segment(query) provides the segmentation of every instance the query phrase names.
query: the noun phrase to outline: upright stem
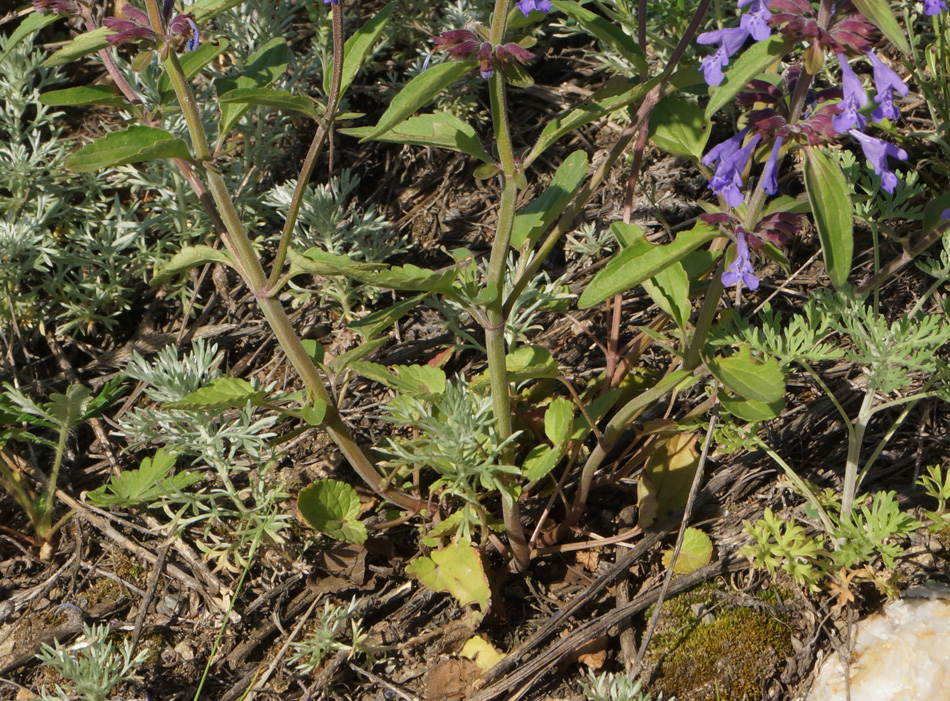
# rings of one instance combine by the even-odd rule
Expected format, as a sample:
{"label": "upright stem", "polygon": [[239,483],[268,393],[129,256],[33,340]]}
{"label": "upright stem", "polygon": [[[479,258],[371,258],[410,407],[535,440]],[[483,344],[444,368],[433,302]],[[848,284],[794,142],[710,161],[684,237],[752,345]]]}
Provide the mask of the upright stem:
{"label": "upright stem", "polygon": [[855,430],[849,437],[849,442],[842,499],[841,516],[842,520],[850,517],[856,495],[858,464],[864,435],[868,424],[873,415],[872,408],[875,393],[873,386],[868,386],[860,410],[853,424]]}
{"label": "upright stem", "polygon": [[[190,86],[187,82],[175,52],[169,49],[165,66],[186,119],[196,154],[202,163],[212,197],[220,213],[227,233],[221,238],[240,269],[245,282],[257,301],[277,340],[307,388],[311,398],[324,402],[327,407],[326,430],[360,477],[377,493],[402,508],[418,510],[424,506],[424,502],[403,493],[385,488],[382,477],[350,434],[335,408],[318,370],[307,353],[279,301],[273,298],[264,270],[235,208],[224,180],[211,163],[211,153]],[[156,0],[147,0],[150,12]]]}
{"label": "upright stem", "polygon": [[[516,167],[508,120],[504,79],[500,70],[496,70],[489,84],[492,117],[501,167],[502,188],[498,219],[489,262],[486,285],[491,301],[485,305],[485,327],[487,356],[495,426],[499,441],[506,441],[512,436],[512,417],[506,361],[504,291],[505,276],[517,196]],[[511,567],[516,571],[522,571],[528,567],[530,560],[530,550],[520,518],[520,509],[517,498],[502,499],[503,517],[512,553]],[[494,47],[503,40],[509,0],[497,0],[490,39]],[[514,446],[509,443],[500,459],[507,464],[514,464]]]}

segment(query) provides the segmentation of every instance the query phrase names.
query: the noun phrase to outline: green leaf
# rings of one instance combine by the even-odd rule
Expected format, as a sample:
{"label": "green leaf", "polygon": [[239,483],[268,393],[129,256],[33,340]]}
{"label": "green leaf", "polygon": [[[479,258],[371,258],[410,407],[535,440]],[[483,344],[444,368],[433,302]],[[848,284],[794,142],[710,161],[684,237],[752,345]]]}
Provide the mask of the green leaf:
{"label": "green leaf", "polygon": [[44,104],[55,107],[62,106],[73,106],[104,105],[114,107],[122,107],[130,104],[123,96],[115,94],[110,86],[92,85],[51,91],[43,94],[39,100]]}
{"label": "green leaf", "polygon": [[[220,39],[217,44],[207,42],[200,45],[195,51],[184,54],[179,57],[180,64],[187,80],[190,80],[212,61],[229,47],[229,42],[225,39]],[[175,94],[169,75],[166,70],[159,78],[158,87],[161,103],[166,104]]]}
{"label": "green leaf", "polygon": [[311,426],[318,426],[322,424],[325,418],[327,409],[327,404],[322,400],[316,398],[312,406],[305,406],[300,409],[301,418]]}
{"label": "green leaf", "polygon": [[478,605],[483,613],[487,610],[490,597],[490,589],[488,579],[483,567],[480,554],[466,539],[442,549],[431,551],[430,557],[420,557],[406,565],[406,572],[415,577],[424,585],[432,590],[450,593],[463,606],[474,603]]}
{"label": "green leaf", "polygon": [[220,104],[232,104],[236,103],[270,107],[286,111],[298,112],[315,119],[317,115],[313,102],[309,97],[295,96],[288,91],[265,88],[238,88],[220,95],[219,100]]}
{"label": "green leaf", "polygon": [[361,509],[359,497],[355,489],[350,485],[340,481],[327,479],[316,482],[303,489],[298,496],[297,505],[300,516],[316,530],[338,540],[354,543],[364,543],[368,534],[364,524],[358,520]]}
{"label": "green leaf", "polygon": [[854,0],[854,4],[863,15],[881,30],[885,37],[907,57],[912,53],[904,33],[901,29],[895,17],[895,13],[891,8],[887,0]]}
{"label": "green leaf", "polygon": [[536,445],[529,451],[524,460],[522,471],[524,478],[530,482],[534,482],[540,480],[552,471],[557,465],[563,453],[561,449],[556,449],[546,445]]}
{"label": "green leaf", "polygon": [[348,328],[354,329],[366,339],[375,338],[390,328],[401,318],[417,306],[425,297],[426,297],[425,293],[407,299],[397,303],[393,306],[376,311],[365,317],[347,323]]}
{"label": "green leaf", "polygon": [[478,63],[473,60],[467,61],[451,61],[433,66],[416,76],[395,96],[375,127],[360,140],[364,142],[375,138],[391,130],[430,102],[456,80],[473,70]]}
{"label": "green leaf", "polygon": [[785,56],[794,45],[776,34],[745,49],[742,54],[732,65],[726,74],[724,83],[710,91],[710,99],[705,111],[705,117],[708,122],[716,112],[732,101],[735,96],[746,87],[749,82],[770,65]]}
{"label": "green leaf", "polygon": [[824,152],[816,148],[806,148],[805,152],[804,177],[808,197],[821,243],[827,272],[834,286],[840,288],[845,285],[851,269],[853,252],[853,210],[846,178],[840,166]]}
{"label": "green leaf", "polygon": [[21,43],[31,35],[62,18],[60,15],[53,13],[41,13],[33,12],[27,16],[9,36],[4,49],[0,56],[0,63],[4,62],[11,52]]}
{"label": "green leaf", "polygon": [[676,95],[670,95],[657,102],[651,115],[649,133],[650,138],[657,147],[674,155],[689,157],[696,161],[701,160],[709,135],[708,123],[705,119],[703,110],[694,103]]}
{"label": "green leaf", "polygon": [[546,410],[544,420],[544,429],[546,437],[556,446],[564,446],[570,437],[574,422],[574,403],[564,398],[559,397],[552,400]]}
{"label": "green leaf", "polygon": [[[451,114],[442,112],[412,117],[398,124],[390,130],[372,137],[372,140],[394,143],[400,143],[439,147],[468,154],[487,163],[492,163],[492,159],[484,150],[473,128],[465,122]],[[377,127],[366,127],[346,128],[338,129],[340,133],[365,140],[375,133]]]}
{"label": "green leaf", "polygon": [[[703,531],[690,527],[685,530],[682,546],[674,567],[674,573],[683,575],[692,573],[709,564],[712,555],[713,547],[711,539]],[[662,558],[663,566],[668,569],[672,560],[673,550],[664,551]]]}
{"label": "green leaf", "polygon": [[197,245],[183,248],[176,253],[169,262],[156,272],[152,281],[153,284],[161,284],[178,274],[208,263],[220,263],[234,269],[234,264],[229,253],[224,250],[217,249],[204,245]]}
{"label": "green leaf", "polygon": [[779,363],[771,358],[761,361],[752,358],[750,345],[742,343],[735,354],[727,358],[717,357],[707,359],[706,365],[714,377],[730,390],[746,398],[768,404],[782,400],[785,389],[785,379]]}
{"label": "green leaf", "polygon": [[946,192],[930,201],[925,207],[923,217],[922,229],[924,235],[930,234],[935,229],[941,226],[945,226],[948,220],[943,217],[943,212],[950,208],[950,192]]}
{"label": "green leaf", "polygon": [[[339,96],[344,94],[353,81],[356,75],[380,38],[390,18],[395,7],[395,3],[389,3],[377,12],[348,38],[344,46],[344,55]],[[332,72],[329,68],[324,72],[324,91],[329,95]]]}
{"label": "green leaf", "polygon": [[523,346],[506,355],[506,366],[509,382],[521,382],[532,379],[545,378],[556,378],[558,370],[557,364],[548,350],[539,346]]}
{"label": "green leaf", "polygon": [[100,27],[94,30],[81,34],[47,58],[43,65],[48,68],[57,67],[71,62],[81,57],[108,47],[106,37],[109,32],[106,27]]}
{"label": "green leaf", "polygon": [[544,128],[536,143],[524,160],[526,166],[534,161],[549,147],[565,135],[601,117],[622,109],[635,102],[639,102],[652,89],[659,83],[661,77],[658,76],[642,84],[635,79],[608,82],[607,86],[596,91],[588,101],[564,115],[551,120]]}
{"label": "green leaf", "polygon": [[200,473],[188,471],[183,471],[168,479],[168,474],[175,465],[176,456],[160,448],[153,457],[147,457],[142,460],[138,469],[123,472],[110,478],[110,482],[89,493],[86,497],[90,503],[98,507],[118,506],[124,508],[157,501],[164,497],[180,492],[203,478]]}
{"label": "green leaf", "polygon": [[[216,82],[218,95],[222,96],[233,90],[253,88],[269,88],[282,76],[287,67],[289,54],[286,41],[283,37],[275,37],[248,58],[243,73],[235,78],[221,79]],[[220,142],[251,107],[247,103],[222,103],[218,137]]]}
{"label": "green leaf", "polygon": [[627,248],[614,257],[592,280],[582,294],[578,303],[579,308],[584,309],[600,303],[615,294],[630,289],[646,280],[655,277],[666,268],[680,261],[695,249],[720,235],[717,228],[704,223],[698,223],[693,229],[680,233],[674,241],[665,245],[652,245],[649,250],[642,252],[636,247]]}
{"label": "green leaf", "polygon": [[358,262],[346,256],[334,255],[316,247],[299,254],[291,250],[289,255],[292,265],[292,274],[333,275],[342,275],[366,284],[387,289],[406,291],[436,292],[446,294],[452,291],[457,272],[454,268],[439,272],[412,265],[388,267],[384,265]]}
{"label": "green leaf", "polygon": [[244,0],[197,0],[189,9],[190,14],[192,14],[196,23],[200,25],[204,22],[244,2]]}
{"label": "green leaf", "polygon": [[670,315],[680,329],[686,329],[691,309],[689,294],[690,280],[682,263],[676,262],[669,266],[652,278],[641,283],[644,288],[660,309]]}
{"label": "green leaf", "polygon": [[133,126],[124,130],[112,132],[77,151],[66,160],[65,167],[75,172],[93,172],[102,168],[151,160],[178,158],[191,161],[191,155],[187,145],[184,141],[161,129],[144,126]]}
{"label": "green leaf", "polygon": [[251,384],[245,380],[238,378],[217,378],[179,400],[164,404],[165,408],[187,410],[204,410],[213,411],[231,408],[242,408],[249,403],[253,406],[260,406],[267,394],[262,390],[255,390]]}
{"label": "green leaf", "polygon": [[309,357],[318,365],[323,363],[325,351],[323,345],[316,341],[311,339],[303,339],[301,343]]}
{"label": "green leaf", "polygon": [[385,268],[384,264],[358,262],[348,256],[332,254],[318,248],[307,249],[302,255],[292,248],[288,252],[291,265],[291,275],[307,274],[321,276],[342,275],[351,277],[358,272],[372,272]]}
{"label": "green leaf", "polygon": [[784,398],[769,403],[736,397],[731,397],[721,392],[719,399],[724,409],[730,414],[748,422],[757,422],[770,420],[779,416],[784,406]]}
{"label": "green leaf", "polygon": [[394,372],[382,365],[368,362],[355,361],[349,364],[350,369],[364,377],[371,379],[399,392],[425,398],[430,398],[444,393],[446,386],[446,374],[441,368],[425,365],[394,366]]}
{"label": "green leaf", "polygon": [[553,0],[552,4],[573,19],[604,45],[613,49],[633,64],[638,71],[645,74],[650,71],[645,57],[633,37],[626,34],[618,24],[603,17],[574,2],[566,0]]}
{"label": "green leaf", "polygon": [[333,373],[339,373],[346,369],[352,363],[370,355],[388,342],[387,338],[384,337],[367,341],[352,349],[330,360],[329,366]]}
{"label": "green leaf", "polygon": [[50,396],[50,401],[45,405],[45,409],[55,420],[56,424],[64,429],[70,429],[83,420],[87,406],[91,398],[91,390],[81,385],[73,384],[68,387],[65,394],[55,393]]}
{"label": "green leaf", "polygon": [[559,167],[549,186],[541,195],[519,211],[514,218],[511,237],[511,245],[518,250],[526,240],[530,240],[532,246],[545,231],[565,209],[583,183],[587,173],[588,159],[586,152],[579,150],[570,154]]}

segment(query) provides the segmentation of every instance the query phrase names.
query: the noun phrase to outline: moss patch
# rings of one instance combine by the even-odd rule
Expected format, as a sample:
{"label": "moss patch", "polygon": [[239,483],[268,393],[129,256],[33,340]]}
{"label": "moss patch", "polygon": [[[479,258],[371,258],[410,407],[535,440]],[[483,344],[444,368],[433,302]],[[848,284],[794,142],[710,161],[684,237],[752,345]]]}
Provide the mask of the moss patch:
{"label": "moss patch", "polygon": [[[655,666],[654,687],[666,697],[675,696],[680,701],[715,701],[719,699],[734,701],[760,699],[766,682],[778,673],[792,649],[789,628],[767,607],[733,607],[715,595],[713,585],[707,585],[681,595],[664,604],[649,656]],[[775,599],[767,594],[762,597],[763,603],[772,603]]]}

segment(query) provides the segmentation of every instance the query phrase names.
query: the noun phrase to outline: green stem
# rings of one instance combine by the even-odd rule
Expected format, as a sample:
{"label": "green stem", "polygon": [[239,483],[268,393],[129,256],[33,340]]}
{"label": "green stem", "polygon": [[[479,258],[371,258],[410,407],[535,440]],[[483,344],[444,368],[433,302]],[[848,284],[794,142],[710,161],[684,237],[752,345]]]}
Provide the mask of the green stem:
{"label": "green stem", "polygon": [[859,412],[853,423],[853,430],[849,437],[849,441],[842,498],[841,519],[849,518],[856,495],[858,468],[858,463],[864,435],[870,420],[873,415],[872,408],[875,393],[873,386],[869,386],[866,390]]}
{"label": "green stem", "polygon": [[342,78],[343,52],[344,48],[342,11],[339,2],[331,4],[331,12],[333,43],[333,65],[330,90],[324,119],[318,127],[299,174],[296,186],[285,221],[269,280],[270,289],[279,289],[280,279],[293,233],[298,217],[304,194],[307,190],[317,160],[331,132],[339,103]]}
{"label": "green stem", "polygon": [[685,353],[682,366],[684,370],[691,371],[698,367],[702,360],[702,350],[705,345],[707,337],[715,318],[721,297],[725,288],[722,282],[722,275],[725,265],[725,252],[709,283],[709,287],[695,324],[693,333]]}
{"label": "green stem", "polygon": [[273,297],[262,265],[245,230],[223,179],[211,163],[211,153],[190,86],[187,81],[174,51],[169,51],[165,66],[185,117],[196,153],[203,165],[210,192],[220,214],[226,232],[222,239],[237,265],[246,285],[257,301],[278,342],[306,386],[311,397],[323,401],[327,407],[326,430],[357,473],[375,491],[399,507],[419,511],[424,505],[423,501],[397,491],[383,488],[383,478],[350,434],[335,408],[318,370],[304,348],[281,304]]}
{"label": "green stem", "polygon": [[795,487],[817,512],[827,533],[832,533],[834,529],[831,518],[817,497],[805,481],[771,448],[762,440],[762,439],[754,435],[749,438],[778,464]]}
{"label": "green stem", "polygon": [[39,521],[36,527],[36,535],[47,542],[52,534],[52,520],[53,506],[58,476],[61,466],[69,431],[68,426],[61,426],[59,438],[54,457],[54,461],[46,490],[42,498],[42,506],[39,510]]}

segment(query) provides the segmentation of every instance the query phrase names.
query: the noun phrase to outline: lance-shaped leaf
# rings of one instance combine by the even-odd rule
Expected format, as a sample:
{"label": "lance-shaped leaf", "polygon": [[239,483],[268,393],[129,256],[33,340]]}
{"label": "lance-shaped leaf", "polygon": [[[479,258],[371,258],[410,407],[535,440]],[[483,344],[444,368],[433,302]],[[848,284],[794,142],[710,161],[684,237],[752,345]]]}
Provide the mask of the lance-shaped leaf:
{"label": "lance-shaped leaf", "polygon": [[[353,81],[356,75],[380,38],[390,18],[395,7],[395,3],[389,3],[377,12],[349,37],[344,46],[344,56],[341,76],[340,97],[344,94]],[[324,91],[329,95],[332,76],[332,70],[328,69],[324,73]]]}
{"label": "lance-shaped leaf", "polygon": [[0,63],[6,60],[7,56],[21,43],[30,36],[45,27],[62,18],[60,15],[53,13],[43,13],[33,12],[26,17],[9,36],[4,49],[0,54]]}
{"label": "lance-shaped leaf", "polygon": [[835,287],[839,288],[846,284],[851,269],[853,253],[853,210],[847,180],[839,165],[818,148],[809,148],[805,150],[804,178],[808,197],[821,243],[823,256],[828,274]]}
{"label": "lance-shaped leaf", "polygon": [[649,69],[646,59],[633,37],[627,34],[618,24],[607,19],[574,2],[567,0],[553,0],[552,4],[573,19],[580,25],[599,40],[602,44],[615,50],[634,65],[642,73],[647,73]]}
{"label": "lance-shaped leaf", "polygon": [[559,167],[549,186],[541,195],[519,211],[516,215],[512,226],[511,245],[515,248],[520,248],[525,240],[531,240],[532,246],[543,233],[565,209],[583,182],[587,173],[588,159],[586,152],[579,150],[570,154]]}
{"label": "lance-shaped leaf", "polygon": [[887,0],[854,0],[854,4],[863,15],[879,28],[886,38],[908,57],[911,52],[909,44],[895,17],[895,14]]}
{"label": "lance-shaped leaf", "polygon": [[347,324],[348,328],[356,330],[366,339],[375,338],[390,328],[401,318],[413,309],[426,297],[425,293],[407,299],[358,319],[352,321]]}
{"label": "lance-shaped leaf", "polygon": [[596,305],[615,294],[628,290],[648,279],[655,277],[667,267],[681,260],[698,247],[720,235],[717,228],[704,223],[699,223],[691,230],[679,233],[676,240],[668,244],[653,246],[644,252],[635,247],[626,248],[616,256],[594,277],[579,299],[578,306],[583,309]]}
{"label": "lance-shaped leaf", "polygon": [[358,494],[351,485],[335,480],[321,480],[306,487],[298,494],[297,505],[300,516],[316,530],[336,539],[354,543],[364,543],[368,534],[365,525],[358,520],[361,508]]}
{"label": "lance-shaped leaf", "polygon": [[161,284],[176,275],[189,270],[195,267],[209,263],[220,263],[229,267],[234,268],[233,260],[227,251],[204,245],[197,245],[184,248],[178,251],[169,262],[155,273],[152,284]]}
{"label": "lance-shaped leaf", "polygon": [[490,589],[487,577],[483,567],[480,554],[466,539],[456,544],[452,544],[440,550],[433,550],[428,557],[420,557],[406,565],[406,573],[416,577],[422,584],[435,591],[449,592],[463,606],[476,603],[483,612],[487,610],[490,597]]}
{"label": "lance-shaped leaf", "polygon": [[90,85],[51,91],[44,93],[39,100],[44,104],[55,107],[64,106],[78,106],[101,105],[113,107],[123,107],[130,103],[122,96],[116,94],[110,86],[100,85]]}
{"label": "lance-shaped leaf", "polygon": [[205,21],[214,17],[242,3],[245,0],[198,0],[188,8],[189,12],[193,15],[196,23],[201,24]]}
{"label": "lance-shaped leaf", "polygon": [[[219,97],[239,88],[269,88],[282,76],[286,69],[289,55],[286,40],[282,37],[275,37],[248,58],[246,67],[240,75],[232,79],[223,79],[216,82]],[[222,103],[218,137],[221,141],[230,131],[240,118],[250,109],[250,105],[245,103]]]}
{"label": "lance-shaped leaf", "polygon": [[110,133],[77,151],[66,160],[65,167],[75,172],[91,172],[107,167],[159,159],[179,158],[191,161],[191,155],[187,145],[184,141],[161,129],[144,126],[133,126],[124,130]]}
{"label": "lance-shaped leaf", "polygon": [[[482,146],[473,128],[459,118],[447,113],[434,113],[415,116],[405,120],[386,132],[370,137],[374,140],[393,143],[400,143],[439,147],[468,154],[487,163],[494,163]],[[337,130],[341,133],[364,140],[376,132],[376,127],[367,127],[345,128]]]}
{"label": "lance-shaped leaf", "polygon": [[346,256],[331,254],[314,247],[301,254],[290,251],[292,274],[335,275],[342,275],[366,284],[387,289],[407,291],[437,292],[446,294],[452,291],[452,285],[458,273],[454,268],[439,272],[411,265],[388,267],[382,264],[372,264],[355,261]]}
{"label": "lance-shaped leaf", "polygon": [[216,411],[231,408],[242,408],[249,403],[253,406],[261,406],[267,394],[262,390],[256,390],[248,381],[238,378],[216,378],[178,401],[166,403],[165,407],[171,409]]}
{"label": "lance-shaped leaf", "polygon": [[417,75],[397,93],[375,127],[362,139],[363,143],[389,131],[427,105],[454,82],[474,69],[478,62],[472,60],[455,62],[451,61],[436,65]]}
{"label": "lance-shaped leaf", "polygon": [[109,33],[107,27],[100,27],[94,30],[81,34],[66,45],[47,58],[43,65],[49,68],[64,65],[86,55],[108,47],[107,34]]}
{"label": "lance-shaped leaf", "polygon": [[218,101],[223,104],[239,103],[249,105],[265,106],[287,111],[299,112],[311,118],[316,118],[317,112],[311,99],[303,96],[294,96],[290,92],[282,90],[274,90],[267,88],[237,88],[221,95]]}
{"label": "lance-shaped leaf", "polygon": [[779,35],[774,35],[743,50],[739,58],[732,63],[722,84],[710,92],[711,97],[705,111],[706,120],[709,121],[715,113],[732,101],[735,96],[746,87],[749,82],[770,65],[785,56],[794,45]]}
{"label": "lance-shaped leaf", "polygon": [[595,92],[589,100],[566,114],[551,121],[545,127],[531,151],[523,160],[526,166],[533,162],[546,149],[565,135],[601,117],[614,112],[642,99],[660,80],[659,76],[641,84],[634,79],[623,81],[612,81],[605,87]]}

